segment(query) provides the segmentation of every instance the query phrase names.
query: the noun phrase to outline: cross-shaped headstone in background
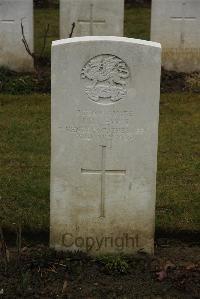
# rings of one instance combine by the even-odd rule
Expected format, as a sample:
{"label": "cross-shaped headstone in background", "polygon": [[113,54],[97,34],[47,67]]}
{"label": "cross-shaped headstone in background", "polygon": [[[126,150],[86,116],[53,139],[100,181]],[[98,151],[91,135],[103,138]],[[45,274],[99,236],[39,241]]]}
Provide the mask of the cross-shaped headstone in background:
{"label": "cross-shaped headstone in background", "polygon": [[105,183],[106,175],[124,175],[126,174],[126,170],[107,170],[106,167],[106,146],[101,146],[101,169],[96,170],[86,169],[81,169],[81,173],[84,174],[89,174],[93,175],[97,174],[101,176],[101,204],[100,217],[105,217]]}
{"label": "cross-shaped headstone in background", "polygon": [[68,38],[72,28],[72,24],[75,23],[75,29],[73,32],[73,37],[86,36],[123,36],[124,26],[124,0],[59,0],[60,6],[60,38],[63,39]]}
{"label": "cross-shaped headstone in background", "polygon": [[172,20],[176,21],[180,21],[182,22],[181,27],[181,44],[184,44],[185,42],[185,31],[186,21],[192,21],[196,20],[196,17],[195,17],[188,15],[187,16],[187,12],[186,8],[187,4],[188,3],[184,2],[182,4],[182,16],[177,16],[179,17],[175,16],[171,17]]}
{"label": "cross-shaped headstone in background", "polygon": [[78,23],[81,24],[89,24],[90,28],[90,36],[93,36],[94,34],[93,26],[96,24],[104,24],[107,22],[104,20],[94,20],[94,5],[92,4],[90,4],[90,16],[89,20],[85,19],[78,19]]}

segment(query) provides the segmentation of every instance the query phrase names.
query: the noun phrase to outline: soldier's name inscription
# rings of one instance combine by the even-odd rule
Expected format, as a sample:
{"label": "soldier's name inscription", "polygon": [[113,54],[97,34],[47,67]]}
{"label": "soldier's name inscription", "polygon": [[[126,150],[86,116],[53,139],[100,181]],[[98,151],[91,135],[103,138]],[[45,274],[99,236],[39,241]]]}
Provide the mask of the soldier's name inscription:
{"label": "soldier's name inscription", "polygon": [[[66,124],[65,129],[66,131],[76,135],[79,138],[88,140],[93,139],[106,139],[104,140],[118,139],[129,142],[134,142],[136,136],[144,134],[144,129],[136,127],[134,131],[130,130],[130,124],[134,123],[135,117],[135,112],[132,110],[125,110],[119,111],[121,110],[105,111],[96,111],[84,110],[76,109],[76,117],[73,124]],[[60,127],[61,130],[63,127]]]}

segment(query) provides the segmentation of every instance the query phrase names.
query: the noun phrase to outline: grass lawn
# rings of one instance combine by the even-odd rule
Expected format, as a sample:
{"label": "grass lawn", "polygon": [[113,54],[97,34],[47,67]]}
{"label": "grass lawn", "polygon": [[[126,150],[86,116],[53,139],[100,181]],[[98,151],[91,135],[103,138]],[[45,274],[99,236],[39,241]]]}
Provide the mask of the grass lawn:
{"label": "grass lawn", "polygon": [[[30,96],[9,96],[1,95],[0,99],[3,104],[0,111],[0,121],[1,141],[0,145],[1,159],[0,175],[1,197],[1,206],[0,215],[1,219],[6,226],[10,227],[12,223],[17,221],[23,223],[24,228],[34,230],[48,230],[49,224],[49,204],[50,144],[50,96],[35,94]],[[199,229],[200,212],[198,174],[198,154],[200,150],[198,143],[199,129],[200,129],[197,110],[200,98],[198,94],[183,94],[163,94],[161,98],[159,144],[157,191],[157,209],[156,226],[158,230],[173,231],[189,230],[194,231]]]}
{"label": "grass lawn", "polygon": [[[49,227],[50,149],[50,95],[34,94],[30,95],[0,95],[0,130],[1,134],[0,151],[0,220],[6,227],[11,228],[13,223],[19,222],[23,224],[24,229],[35,231],[40,230],[47,231]],[[196,94],[171,93],[162,95],[161,100],[158,166],[157,189],[157,209],[156,226],[157,230],[172,231],[180,231],[184,230],[193,231],[200,229],[200,213],[198,175],[198,154],[200,150],[198,145],[199,129],[198,108],[200,96]],[[41,51],[43,44],[43,32],[49,22],[50,26],[45,56],[50,58],[50,46],[52,40],[58,39],[58,10],[52,9],[46,10],[36,9],[35,14],[35,44],[37,54]],[[149,39],[150,17],[150,8],[133,8],[126,9],[125,26],[125,35],[131,37]]]}
{"label": "grass lawn", "polygon": [[47,229],[49,216],[49,193],[50,137],[50,96],[44,95],[18,96],[11,96],[1,95],[0,100],[3,104],[0,109],[0,128],[1,134],[0,151],[1,155],[0,164],[1,162],[0,173],[1,199],[0,220],[9,227],[14,222],[19,222],[24,224],[27,228],[38,229]]}
{"label": "grass lawn", "polygon": [[46,46],[44,54],[46,57],[50,57],[51,53],[51,41],[59,39],[59,13],[58,9],[35,9],[35,15],[34,13],[35,19],[35,32],[34,37],[35,35],[35,50],[37,54],[40,54],[42,47],[43,49],[44,39],[44,33],[49,23],[49,29],[48,36],[46,42]]}

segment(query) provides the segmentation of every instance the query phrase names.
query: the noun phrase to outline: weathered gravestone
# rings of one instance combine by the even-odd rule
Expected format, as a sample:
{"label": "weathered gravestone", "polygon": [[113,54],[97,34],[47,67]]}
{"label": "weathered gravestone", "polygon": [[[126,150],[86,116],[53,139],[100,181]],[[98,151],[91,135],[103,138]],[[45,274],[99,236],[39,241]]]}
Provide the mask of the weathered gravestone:
{"label": "weathered gravestone", "polygon": [[159,106],[161,51],[160,45],[156,43],[118,37],[81,37],[53,42],[52,53],[52,148],[51,181],[51,246],[57,249],[68,250],[86,250],[94,254],[123,251],[129,254],[141,249],[152,254],[154,241],[154,218],[156,191],[156,176]]}
{"label": "weathered gravestone", "polygon": [[152,0],[152,11],[151,34],[151,40],[162,43],[163,53],[162,63],[165,69],[178,71],[189,72],[200,70],[200,0]]}
{"label": "weathered gravestone", "polygon": [[72,28],[72,24],[75,23],[75,27],[74,29],[73,36],[91,36],[96,35],[100,36],[105,35],[112,36],[123,36],[124,10],[124,0],[64,0],[60,0],[60,34],[61,38],[68,38]]}
{"label": "weathered gravestone", "polygon": [[33,59],[27,52],[22,41],[22,32],[21,23],[22,23],[24,31],[25,38],[31,52],[33,52],[33,0],[0,0],[0,66],[6,67],[12,70],[19,71],[33,71]]}

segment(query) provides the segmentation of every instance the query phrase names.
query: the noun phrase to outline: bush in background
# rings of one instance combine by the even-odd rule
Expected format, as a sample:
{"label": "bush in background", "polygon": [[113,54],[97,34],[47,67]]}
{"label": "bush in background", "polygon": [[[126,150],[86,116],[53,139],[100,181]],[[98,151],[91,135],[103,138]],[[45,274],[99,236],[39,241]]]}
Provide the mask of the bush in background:
{"label": "bush in background", "polygon": [[126,5],[127,4],[129,4],[136,5],[134,4],[139,5],[150,5],[151,4],[151,0],[125,0]]}
{"label": "bush in background", "polygon": [[34,6],[37,8],[42,8],[57,7],[59,4],[59,0],[34,0]]}
{"label": "bush in background", "polygon": [[[34,4],[36,8],[41,8],[58,7],[59,5],[59,0],[34,0]],[[149,5],[151,4],[151,0],[125,0],[125,3],[131,5]]]}

